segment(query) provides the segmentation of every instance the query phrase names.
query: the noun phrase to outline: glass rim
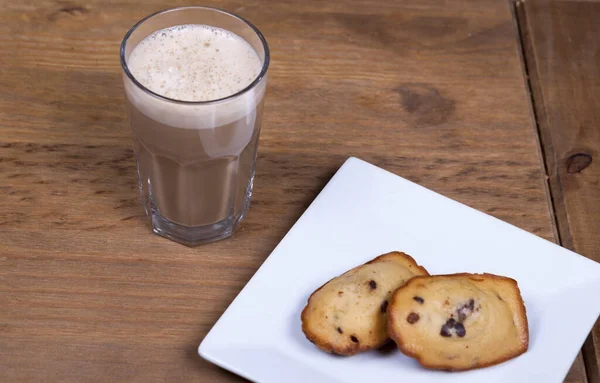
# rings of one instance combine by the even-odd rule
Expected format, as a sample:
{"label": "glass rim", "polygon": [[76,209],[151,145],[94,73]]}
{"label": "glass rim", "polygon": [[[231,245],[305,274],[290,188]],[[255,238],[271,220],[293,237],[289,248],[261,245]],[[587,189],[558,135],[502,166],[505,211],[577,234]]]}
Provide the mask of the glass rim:
{"label": "glass rim", "polygon": [[[146,16],[133,25],[124,36],[120,48],[120,61],[122,69],[127,76],[135,85],[146,93],[156,98],[170,102],[187,105],[204,105],[222,102],[235,98],[247,92],[252,89],[261,82],[266,75],[270,61],[270,51],[266,40],[260,30],[250,22],[241,16],[232,13],[218,8],[202,6],[184,6],[171,8],[161,10]],[[231,95],[214,100],[198,101],[189,101],[174,99],[157,93],[151,90],[139,82],[130,71],[125,60],[125,51],[127,43],[134,31],[146,21],[156,16],[167,13],[177,11],[182,11],[188,9],[202,9],[219,12],[240,20],[252,29],[256,34],[263,45],[264,53],[264,60],[261,70],[256,78],[247,86],[241,90]]]}

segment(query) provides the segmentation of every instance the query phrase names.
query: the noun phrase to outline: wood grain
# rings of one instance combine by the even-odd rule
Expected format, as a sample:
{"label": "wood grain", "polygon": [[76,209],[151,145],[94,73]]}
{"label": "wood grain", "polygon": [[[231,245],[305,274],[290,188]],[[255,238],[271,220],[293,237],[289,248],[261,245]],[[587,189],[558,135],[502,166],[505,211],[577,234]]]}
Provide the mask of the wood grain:
{"label": "wood grain", "polygon": [[[524,46],[532,93],[549,181],[554,211],[561,244],[596,261],[600,261],[600,187],[600,166],[595,162],[600,153],[600,111],[597,106],[600,95],[600,79],[598,70],[600,61],[600,22],[600,2],[564,1],[548,2],[536,0],[527,0],[519,5],[521,30],[525,33]],[[583,349],[589,382],[600,383],[600,322],[594,328]]]}
{"label": "wood grain", "polygon": [[[140,18],[159,9],[185,4],[181,1],[41,1],[1,2],[0,14],[0,230],[0,381],[35,381],[88,382],[236,381],[240,379],[198,358],[196,348],[216,320],[347,157],[356,156],[547,239],[553,240],[553,222],[523,79],[516,32],[507,1],[447,1],[393,2],[369,0],[280,2],[270,1],[205,1],[206,5],[227,9],[248,18],[262,30],[271,46],[272,60],[252,206],[239,231],[231,239],[191,249],[152,235],[137,194],[135,169],[118,60],[118,48],[124,33]],[[585,376],[578,364],[570,375],[572,382],[584,382]]]}

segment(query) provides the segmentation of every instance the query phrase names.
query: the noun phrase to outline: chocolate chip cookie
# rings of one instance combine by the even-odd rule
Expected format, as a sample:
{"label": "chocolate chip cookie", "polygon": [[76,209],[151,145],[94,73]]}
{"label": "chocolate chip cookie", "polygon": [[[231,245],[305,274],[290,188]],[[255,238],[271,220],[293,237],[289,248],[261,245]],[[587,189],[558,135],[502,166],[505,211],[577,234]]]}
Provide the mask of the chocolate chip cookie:
{"label": "chocolate chip cookie", "polygon": [[388,301],[395,290],[415,275],[428,275],[427,271],[416,263],[414,259],[405,253],[391,252],[380,256],[363,265],[356,267],[329,281],[311,294],[301,316],[302,330],[307,338],[323,351],[343,355],[351,355],[368,350],[378,348],[389,340],[386,324],[387,320]]}
{"label": "chocolate chip cookie", "polygon": [[518,356],[527,351],[529,340],[528,324],[525,307],[516,281],[510,278],[489,274],[474,274],[462,273],[452,275],[418,276],[410,280],[393,294],[388,307],[388,333],[404,354],[416,358],[425,368],[459,371],[485,367],[497,364]]}

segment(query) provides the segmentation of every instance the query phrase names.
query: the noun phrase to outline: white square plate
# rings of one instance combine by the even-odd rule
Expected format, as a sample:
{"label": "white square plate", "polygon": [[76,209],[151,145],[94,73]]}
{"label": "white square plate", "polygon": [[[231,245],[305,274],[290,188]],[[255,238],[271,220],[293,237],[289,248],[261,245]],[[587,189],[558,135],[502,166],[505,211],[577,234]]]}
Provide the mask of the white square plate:
{"label": "white square plate", "polygon": [[[399,381],[416,383],[423,382],[562,382],[600,312],[600,264],[358,159],[349,158],[259,269],[207,335],[199,347],[199,354],[209,361],[253,381],[262,383],[331,382]],[[301,330],[300,314],[310,294],[328,280],[379,255],[392,250],[403,251],[411,255],[432,274],[463,272],[488,272],[512,277],[518,281],[527,309],[530,331],[530,348],[522,356],[496,366],[466,372],[454,373],[425,370],[415,361],[396,350],[389,352],[372,351],[350,357],[333,356],[320,351],[305,338]]]}

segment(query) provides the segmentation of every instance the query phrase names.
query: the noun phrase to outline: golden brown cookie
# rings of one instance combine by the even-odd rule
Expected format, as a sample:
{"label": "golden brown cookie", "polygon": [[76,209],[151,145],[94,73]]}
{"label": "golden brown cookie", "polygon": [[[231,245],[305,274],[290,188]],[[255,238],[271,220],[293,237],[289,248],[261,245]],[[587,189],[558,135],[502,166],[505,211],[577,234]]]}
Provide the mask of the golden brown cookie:
{"label": "golden brown cookie", "polygon": [[459,371],[485,367],[497,364],[513,358],[527,351],[529,338],[528,325],[525,307],[516,281],[510,278],[489,274],[462,274],[415,277],[394,293],[388,308],[388,333],[404,354],[416,358],[425,368]]}
{"label": "golden brown cookie", "polygon": [[386,327],[388,301],[395,290],[414,275],[428,275],[427,271],[416,263],[414,259],[408,255],[400,252],[392,252],[380,256],[365,264],[354,268],[324,284],[310,296],[301,316],[303,332],[307,338],[323,351],[343,355],[351,355],[364,351],[380,347],[389,340]]}

